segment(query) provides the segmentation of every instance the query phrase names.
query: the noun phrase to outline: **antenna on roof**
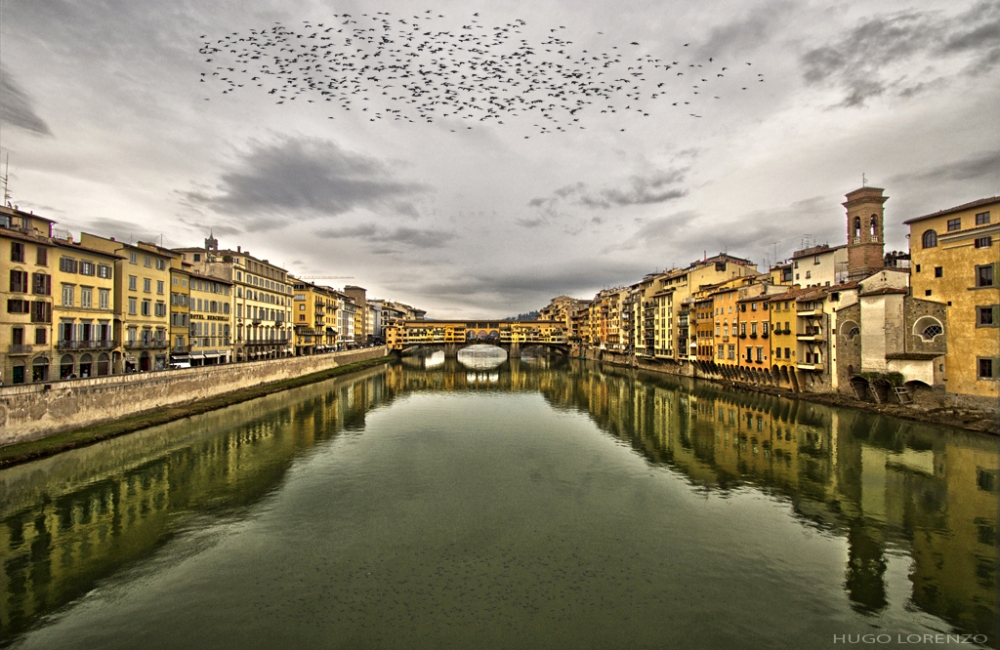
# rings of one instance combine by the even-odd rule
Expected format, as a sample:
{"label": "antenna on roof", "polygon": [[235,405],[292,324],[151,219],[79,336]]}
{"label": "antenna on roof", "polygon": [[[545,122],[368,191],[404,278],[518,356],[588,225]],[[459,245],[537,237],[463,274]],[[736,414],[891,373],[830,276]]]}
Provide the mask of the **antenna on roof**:
{"label": "antenna on roof", "polygon": [[866,187],[866,179],[864,171],[862,174],[862,186],[863,188]]}
{"label": "antenna on roof", "polygon": [[11,196],[9,192],[8,176],[9,172],[9,151],[6,155],[6,161],[4,174],[3,179],[3,203],[9,207],[10,207],[10,202]]}

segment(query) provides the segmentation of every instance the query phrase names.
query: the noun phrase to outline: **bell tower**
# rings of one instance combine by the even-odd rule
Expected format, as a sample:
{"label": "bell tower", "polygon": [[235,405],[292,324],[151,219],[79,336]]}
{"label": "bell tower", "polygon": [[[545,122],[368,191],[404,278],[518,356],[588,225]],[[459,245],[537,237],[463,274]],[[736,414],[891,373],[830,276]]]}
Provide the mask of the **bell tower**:
{"label": "bell tower", "polygon": [[848,280],[861,279],[884,268],[884,227],[883,204],[889,197],[883,195],[883,188],[863,187],[846,195],[847,201],[842,204],[847,210]]}

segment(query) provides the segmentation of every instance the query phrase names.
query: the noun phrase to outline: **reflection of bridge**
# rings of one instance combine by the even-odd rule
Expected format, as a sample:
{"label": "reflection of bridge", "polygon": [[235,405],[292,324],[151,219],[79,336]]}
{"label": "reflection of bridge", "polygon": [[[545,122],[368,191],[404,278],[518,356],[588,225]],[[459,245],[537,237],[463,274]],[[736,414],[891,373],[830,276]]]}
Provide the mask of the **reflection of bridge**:
{"label": "reflection of bridge", "polygon": [[523,349],[530,346],[541,346],[568,354],[569,350],[564,324],[559,321],[441,321],[413,320],[409,321],[397,321],[386,328],[386,342],[389,349],[398,353],[420,346],[430,346],[443,348],[447,357],[456,356],[459,349],[472,344],[489,343],[505,349],[511,357],[518,357]]}

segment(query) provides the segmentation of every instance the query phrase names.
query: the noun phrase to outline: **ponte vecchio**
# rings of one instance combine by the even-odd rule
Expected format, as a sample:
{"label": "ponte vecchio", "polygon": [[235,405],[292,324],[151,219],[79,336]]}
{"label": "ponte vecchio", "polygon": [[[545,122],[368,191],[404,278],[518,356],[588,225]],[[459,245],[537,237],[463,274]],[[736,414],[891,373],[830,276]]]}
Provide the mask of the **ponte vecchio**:
{"label": "ponte vecchio", "polygon": [[442,348],[447,356],[456,356],[460,349],[472,344],[492,344],[507,351],[511,357],[519,357],[522,350],[530,346],[541,346],[567,354],[569,350],[565,322],[555,321],[458,320],[453,321],[401,320],[386,327],[386,344],[390,350],[400,353],[422,346]]}

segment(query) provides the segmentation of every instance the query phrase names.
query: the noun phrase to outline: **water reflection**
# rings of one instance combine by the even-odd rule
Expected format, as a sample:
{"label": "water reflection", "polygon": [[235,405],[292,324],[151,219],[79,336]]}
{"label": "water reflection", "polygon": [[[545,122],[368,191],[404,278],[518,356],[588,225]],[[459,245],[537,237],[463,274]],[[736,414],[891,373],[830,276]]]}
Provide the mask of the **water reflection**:
{"label": "water reflection", "polygon": [[478,344],[465,347],[458,351],[457,358],[459,363],[468,368],[479,370],[490,370],[502,366],[507,359],[508,355],[506,351],[501,348],[492,345],[484,344]]}
{"label": "water reflection", "polygon": [[[123,565],[144,558],[185,530],[195,517],[242,517],[279,489],[297,460],[346,432],[365,430],[366,414],[408,394],[474,392],[541,394],[552,409],[585,413],[601,430],[639,454],[652,467],[661,467],[686,481],[693,489],[724,496],[751,489],[790,504],[802,528],[843,540],[847,548],[839,590],[855,611],[875,622],[904,590],[907,609],[932,615],[958,630],[988,635],[990,645],[996,648],[997,522],[998,459],[995,439],[922,424],[749,393],[729,392],[713,385],[556,358],[512,359],[499,367],[471,368],[442,354],[441,360],[399,363],[347,378],[291,391],[0,472],[0,644],[8,644],[47,615],[80,598]],[[891,559],[908,557],[907,575],[892,577]]]}

